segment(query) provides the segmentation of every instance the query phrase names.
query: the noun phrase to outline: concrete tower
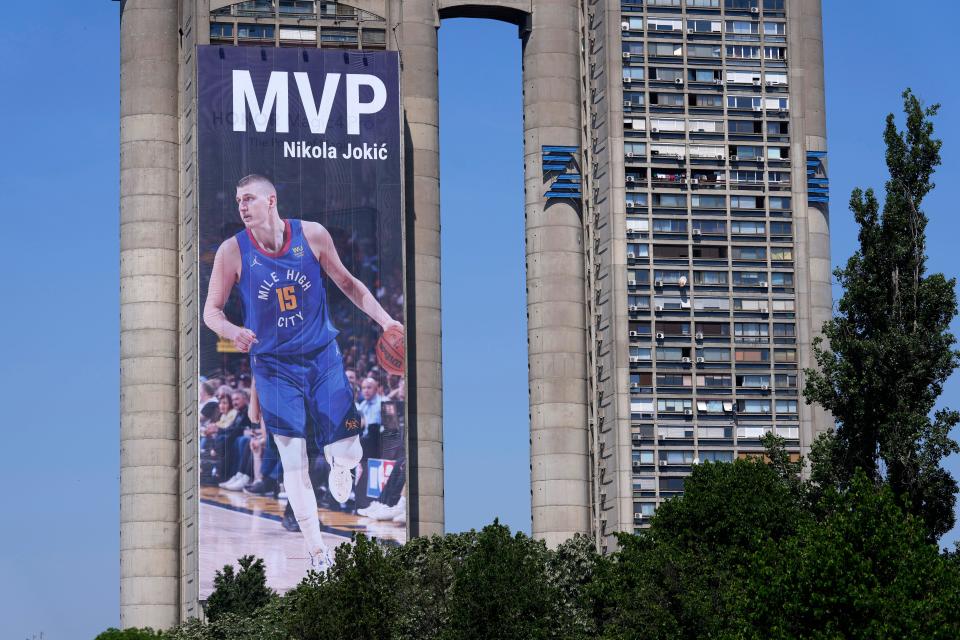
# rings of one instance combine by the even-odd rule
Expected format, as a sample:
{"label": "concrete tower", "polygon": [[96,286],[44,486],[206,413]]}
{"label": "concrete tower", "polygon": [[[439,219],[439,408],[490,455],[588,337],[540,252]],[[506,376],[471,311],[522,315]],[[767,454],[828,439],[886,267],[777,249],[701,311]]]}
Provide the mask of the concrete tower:
{"label": "concrete tower", "polygon": [[180,434],[179,360],[178,339],[180,314],[178,237],[180,138],[178,75],[178,40],[179,12],[176,0],[126,1],[121,20],[121,121],[120,126],[121,350],[121,625],[167,627],[179,620]]}

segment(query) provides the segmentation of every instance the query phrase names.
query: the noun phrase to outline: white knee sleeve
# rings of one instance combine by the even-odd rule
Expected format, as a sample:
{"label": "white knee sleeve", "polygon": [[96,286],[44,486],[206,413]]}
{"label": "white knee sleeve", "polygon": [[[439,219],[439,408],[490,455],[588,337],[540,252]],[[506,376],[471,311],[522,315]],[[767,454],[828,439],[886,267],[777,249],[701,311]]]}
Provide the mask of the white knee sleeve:
{"label": "white knee sleeve", "polygon": [[344,439],[339,440],[324,447],[324,454],[328,463],[332,465],[334,461],[340,466],[344,466],[351,470],[359,464],[363,456],[363,451],[360,443],[359,436],[352,436]]}
{"label": "white knee sleeve", "polygon": [[281,460],[284,479],[284,485],[290,505],[299,524],[310,552],[314,553],[326,547],[321,534],[316,496],[310,478],[306,442],[303,438],[294,438],[278,435],[274,437]]}

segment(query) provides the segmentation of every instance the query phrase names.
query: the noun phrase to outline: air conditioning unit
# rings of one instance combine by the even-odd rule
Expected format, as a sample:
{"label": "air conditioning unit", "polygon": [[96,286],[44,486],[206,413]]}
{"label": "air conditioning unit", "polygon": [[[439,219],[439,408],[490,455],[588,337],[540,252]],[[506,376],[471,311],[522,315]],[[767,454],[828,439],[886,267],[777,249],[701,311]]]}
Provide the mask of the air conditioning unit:
{"label": "air conditioning unit", "polygon": [[769,391],[769,385],[765,384],[763,385],[761,385],[761,390],[765,392]]}
{"label": "air conditioning unit", "polygon": [[759,7],[751,7],[750,10],[750,12],[754,14],[758,14],[759,12]]}
{"label": "air conditioning unit", "polygon": [[754,78],[753,81],[752,80],[754,86],[760,86],[761,83],[761,79],[759,78]]}
{"label": "air conditioning unit", "polygon": [[626,151],[625,156],[627,159],[631,159],[635,158],[635,153],[631,152],[627,152]]}
{"label": "air conditioning unit", "polygon": [[718,85],[722,85],[723,84],[723,80],[720,78],[718,78],[714,80],[714,84]]}
{"label": "air conditioning unit", "polygon": [[630,331],[629,334],[630,337],[637,337],[639,336],[639,332],[635,331]]}
{"label": "air conditioning unit", "polygon": [[628,280],[627,284],[628,284],[629,287],[633,287],[637,286],[637,282],[634,280]]}
{"label": "air conditioning unit", "polygon": [[[657,127],[651,127],[650,132],[653,133],[659,133],[659,128]],[[658,153],[660,152],[654,151],[654,153]]]}
{"label": "air conditioning unit", "polygon": [[626,176],[626,178],[625,178],[627,183],[631,183],[636,182],[636,180],[635,176]]}
{"label": "air conditioning unit", "polygon": [[621,25],[622,31],[628,31],[630,30],[630,26],[629,22],[622,22]]}
{"label": "air conditioning unit", "polygon": [[764,287],[764,288],[768,286],[768,283],[765,281],[761,281],[759,284],[760,287]]}
{"label": "air conditioning unit", "polygon": [[675,80],[675,84],[679,85],[683,85],[684,84],[684,80],[681,78],[676,78]]}
{"label": "air conditioning unit", "polygon": [[693,27],[687,29],[687,33],[691,34],[696,33],[696,31]]}
{"label": "air conditioning unit", "polygon": [[632,82],[632,78],[628,76],[624,76],[623,78],[623,82],[627,84],[633,83]]}
{"label": "air conditioning unit", "polygon": [[631,57],[631,53],[629,52],[623,52],[622,55],[623,59],[630,59]]}
{"label": "air conditioning unit", "polygon": [[692,235],[695,236],[701,236],[702,233],[700,229],[696,228],[692,229]]}
{"label": "air conditioning unit", "polygon": [[631,383],[631,388],[639,388],[639,383]]}
{"label": "air conditioning unit", "polygon": [[630,259],[631,259],[635,258],[635,254],[631,252],[628,252],[627,254],[627,258]]}
{"label": "air conditioning unit", "polygon": [[662,288],[664,285],[664,281],[662,280],[656,280],[655,283],[655,287],[660,288]]}
{"label": "air conditioning unit", "polygon": [[700,179],[698,178],[693,178],[692,177],[691,182],[694,185],[698,185],[700,181]]}
{"label": "air conditioning unit", "polygon": [[[753,111],[757,112],[761,112],[763,110],[762,106],[753,106]],[[626,82],[629,82],[629,79],[625,79]]]}
{"label": "air conditioning unit", "polygon": [[655,309],[657,313],[662,313],[664,310],[664,306],[662,305],[657,305]]}
{"label": "air conditioning unit", "polygon": [[623,106],[627,108],[631,108],[633,106],[632,102],[624,100],[626,101],[623,102]]}
{"label": "air conditioning unit", "polygon": [[696,363],[699,364],[704,364],[705,362],[705,358],[703,357],[697,357],[696,359]]}
{"label": "air conditioning unit", "polygon": [[704,337],[702,332],[696,332],[695,336],[695,340],[700,341],[701,341],[705,338]]}
{"label": "air conditioning unit", "polygon": [[628,360],[632,363],[638,363],[641,361],[639,356],[630,356]]}
{"label": "air conditioning unit", "polygon": [[759,312],[765,314],[769,312],[768,308],[764,306],[763,306],[759,308]]}
{"label": "air conditioning unit", "polygon": [[634,206],[635,206],[633,201],[627,201],[626,204],[626,208],[631,209],[629,208],[634,208]]}
{"label": "air conditioning unit", "polygon": [[686,364],[690,364],[691,362],[691,358],[689,357],[683,357],[682,359],[682,363]]}
{"label": "air conditioning unit", "polygon": [[633,312],[639,311],[640,309],[640,307],[635,305],[632,305],[628,306],[628,311]]}
{"label": "air conditioning unit", "polygon": [[658,340],[662,340],[665,338],[665,334],[660,332],[659,331],[656,335],[656,339]]}
{"label": "air conditioning unit", "polygon": [[689,415],[687,416],[693,415],[693,410],[691,409],[684,409],[684,415]]}

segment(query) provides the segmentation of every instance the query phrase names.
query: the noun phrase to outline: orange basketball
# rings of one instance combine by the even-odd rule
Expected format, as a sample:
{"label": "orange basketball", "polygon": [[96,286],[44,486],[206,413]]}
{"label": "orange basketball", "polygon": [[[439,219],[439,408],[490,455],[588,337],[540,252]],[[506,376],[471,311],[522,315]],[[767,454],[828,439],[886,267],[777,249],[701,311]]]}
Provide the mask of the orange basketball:
{"label": "orange basketball", "polygon": [[405,338],[404,333],[401,329],[394,327],[386,331],[379,339],[376,346],[376,354],[379,363],[384,370],[393,375],[403,375],[405,370]]}

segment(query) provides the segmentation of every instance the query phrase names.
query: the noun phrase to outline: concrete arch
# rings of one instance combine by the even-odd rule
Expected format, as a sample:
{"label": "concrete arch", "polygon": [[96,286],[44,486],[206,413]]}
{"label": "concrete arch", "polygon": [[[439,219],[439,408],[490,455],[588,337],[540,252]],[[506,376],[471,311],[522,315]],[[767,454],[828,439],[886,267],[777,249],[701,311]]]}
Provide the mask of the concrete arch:
{"label": "concrete arch", "polygon": [[514,24],[521,28],[527,25],[532,11],[531,0],[475,0],[471,1],[449,0],[440,0],[438,10],[440,19],[451,18],[484,18],[497,20]]}

